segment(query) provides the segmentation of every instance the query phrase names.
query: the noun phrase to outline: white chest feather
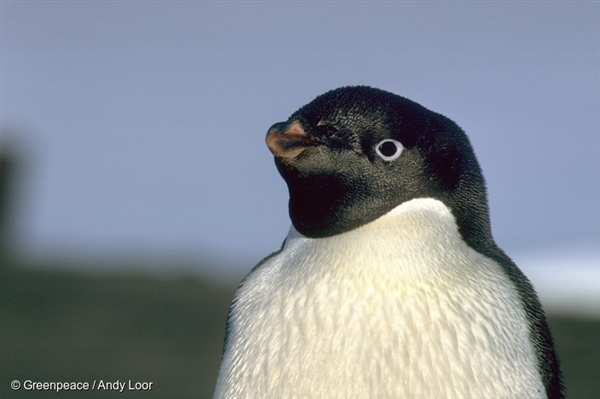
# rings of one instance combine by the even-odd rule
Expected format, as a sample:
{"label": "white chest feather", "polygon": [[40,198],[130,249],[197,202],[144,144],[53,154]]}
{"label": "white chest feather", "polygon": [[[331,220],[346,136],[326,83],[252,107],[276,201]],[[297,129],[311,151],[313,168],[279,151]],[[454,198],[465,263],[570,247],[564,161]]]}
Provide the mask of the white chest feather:
{"label": "white chest feather", "polygon": [[460,238],[452,214],[441,202],[431,199],[417,199],[403,204],[378,220],[342,235],[321,239],[311,239],[301,236],[292,228],[282,252],[253,272],[238,292],[230,321],[230,333],[214,398],[546,398],[537,367],[537,360],[529,340],[527,324],[516,291],[497,263],[471,249]]}

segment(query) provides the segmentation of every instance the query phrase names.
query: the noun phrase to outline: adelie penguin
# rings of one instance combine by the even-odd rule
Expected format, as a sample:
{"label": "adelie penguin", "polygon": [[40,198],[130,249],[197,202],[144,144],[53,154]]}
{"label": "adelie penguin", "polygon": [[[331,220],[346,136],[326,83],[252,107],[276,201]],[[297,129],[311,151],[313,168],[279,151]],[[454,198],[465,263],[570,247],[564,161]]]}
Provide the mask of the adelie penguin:
{"label": "adelie penguin", "polygon": [[323,94],[294,113],[287,121],[271,126],[265,140],[289,189],[289,212],[293,224],[280,250],[263,259],[241,283],[229,312],[223,357],[214,398],[563,398],[559,367],[542,307],[529,281],[492,239],[484,179],[467,136],[454,122],[405,98],[370,87],[344,87]]}

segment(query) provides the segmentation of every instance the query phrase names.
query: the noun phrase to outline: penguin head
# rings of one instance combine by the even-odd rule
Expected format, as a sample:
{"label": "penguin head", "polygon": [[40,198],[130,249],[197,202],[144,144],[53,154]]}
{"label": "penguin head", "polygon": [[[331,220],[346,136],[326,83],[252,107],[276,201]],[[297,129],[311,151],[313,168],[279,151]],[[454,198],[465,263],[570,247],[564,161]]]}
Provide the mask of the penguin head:
{"label": "penguin head", "polygon": [[484,180],[467,136],[454,122],[410,100],[382,90],[364,86],[338,88],[323,94],[291,115],[287,121],[274,124],[266,135],[267,146],[273,154],[278,171],[287,183],[290,197],[289,210],[293,226],[303,235],[314,238],[325,237],[343,233],[375,220],[404,202],[417,198],[435,198],[445,203],[455,216],[460,231],[467,241],[489,238],[489,220]]}

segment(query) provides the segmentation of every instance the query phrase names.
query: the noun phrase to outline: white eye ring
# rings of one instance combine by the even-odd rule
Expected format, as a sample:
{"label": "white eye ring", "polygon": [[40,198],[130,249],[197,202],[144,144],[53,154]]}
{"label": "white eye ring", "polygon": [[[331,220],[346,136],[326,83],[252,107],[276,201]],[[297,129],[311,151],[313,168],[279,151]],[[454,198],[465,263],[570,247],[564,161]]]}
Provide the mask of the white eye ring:
{"label": "white eye ring", "polygon": [[404,147],[401,143],[395,140],[391,139],[384,139],[375,146],[375,150],[378,156],[382,158],[385,161],[392,161],[398,158],[402,152]]}

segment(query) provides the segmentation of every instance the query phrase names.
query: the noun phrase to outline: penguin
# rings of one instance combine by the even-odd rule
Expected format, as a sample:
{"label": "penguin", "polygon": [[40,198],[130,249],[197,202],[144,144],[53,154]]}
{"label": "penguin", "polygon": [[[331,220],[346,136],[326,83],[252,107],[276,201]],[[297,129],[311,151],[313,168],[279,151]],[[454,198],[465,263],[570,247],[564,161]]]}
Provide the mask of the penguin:
{"label": "penguin", "polygon": [[464,131],[451,120],[399,95],[366,86],[349,86],[326,92],[292,114],[287,121],[274,124],[266,135],[266,143],[289,190],[289,214],[292,225],[280,249],[259,262],[240,283],[227,317],[225,345],[213,398],[563,398],[560,368],[543,310],[531,283],[494,241],[491,232],[485,181],[471,145]]}

